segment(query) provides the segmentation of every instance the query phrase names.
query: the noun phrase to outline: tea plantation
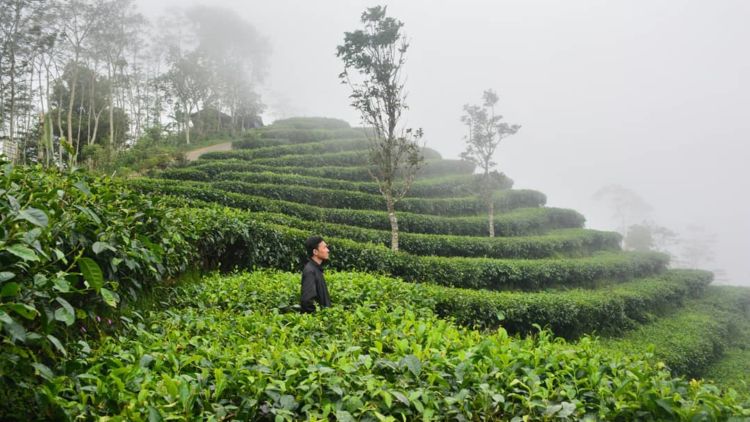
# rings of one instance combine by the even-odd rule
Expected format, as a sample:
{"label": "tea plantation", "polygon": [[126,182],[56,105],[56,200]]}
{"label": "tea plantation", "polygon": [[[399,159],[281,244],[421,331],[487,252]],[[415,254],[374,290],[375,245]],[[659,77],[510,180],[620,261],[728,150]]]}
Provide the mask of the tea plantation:
{"label": "tea plantation", "polygon": [[[399,204],[400,252],[390,251],[390,226],[384,203],[367,170],[367,143],[361,131],[335,119],[298,118],[279,121],[235,142],[233,151],[209,153],[189,165],[138,179],[117,180],[80,172],[62,172],[0,164],[0,325],[0,420],[520,420],[721,420],[750,418],[750,288],[711,286],[711,272],[670,268],[666,254],[623,252],[619,234],[584,228],[584,217],[574,210],[546,207],[543,192],[513,189],[509,177],[495,197],[495,238],[489,238],[483,203],[474,195],[474,166],[464,161],[442,159],[436,151],[424,149],[426,162],[408,195]],[[334,306],[311,315],[297,313],[303,242],[312,233],[323,235],[332,250],[326,273]]]}

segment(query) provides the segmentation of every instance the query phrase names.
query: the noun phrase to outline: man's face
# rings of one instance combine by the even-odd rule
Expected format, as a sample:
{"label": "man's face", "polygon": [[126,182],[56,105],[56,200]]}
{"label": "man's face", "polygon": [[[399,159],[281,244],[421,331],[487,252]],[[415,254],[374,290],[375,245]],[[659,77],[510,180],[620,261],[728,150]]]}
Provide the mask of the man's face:
{"label": "man's face", "polygon": [[314,257],[315,256],[324,261],[329,259],[329,249],[325,241],[323,241],[318,245],[317,249],[313,250]]}

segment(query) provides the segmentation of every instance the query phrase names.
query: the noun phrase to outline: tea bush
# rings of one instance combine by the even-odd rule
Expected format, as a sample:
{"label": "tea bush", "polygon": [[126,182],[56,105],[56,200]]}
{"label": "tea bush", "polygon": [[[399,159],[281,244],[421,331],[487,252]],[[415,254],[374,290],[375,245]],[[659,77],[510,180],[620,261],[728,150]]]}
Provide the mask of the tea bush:
{"label": "tea bush", "polygon": [[[277,166],[237,160],[213,160],[199,159],[193,167],[214,176],[219,173],[229,171],[262,172],[267,171],[285,174],[294,174],[352,181],[371,182],[372,178],[366,166],[353,167],[331,166],[306,166],[301,163],[296,163],[291,166]],[[427,160],[417,173],[417,178],[442,177],[473,174],[476,165],[468,161],[460,160],[445,159],[443,160]]]}
{"label": "tea bush", "polygon": [[46,373],[48,363],[66,355],[79,346],[73,341],[79,329],[100,315],[110,313],[124,297],[134,298],[143,287],[183,272],[192,258],[192,250],[181,233],[181,221],[171,210],[129,190],[108,178],[91,176],[79,171],[65,174],[32,167],[16,167],[8,163],[0,163],[0,325],[2,329],[2,342],[0,348],[0,390],[11,391],[34,373]]}
{"label": "tea bush", "polygon": [[[205,184],[181,181],[145,179],[134,179],[128,181],[129,186],[144,193],[182,196],[188,198],[259,212],[283,213],[311,221],[322,221],[390,231],[390,223],[386,212],[382,211],[356,210],[325,208],[229,192],[212,188]],[[546,207],[540,208],[520,209],[497,215],[494,220],[496,236],[519,236],[544,233],[552,229],[581,228],[585,221],[582,215],[574,210]],[[404,232],[478,236],[486,236],[488,231],[486,217],[454,217],[432,216],[402,212],[398,214],[400,230]]]}
{"label": "tea bush", "polygon": [[66,376],[50,380],[38,393],[50,415],[87,419],[107,417],[137,421],[161,419],[308,420],[513,420],[532,419],[671,420],[722,419],[734,415],[750,415],[735,395],[721,395],[714,386],[678,378],[640,358],[614,358],[604,354],[588,337],[573,345],[542,332],[522,340],[509,337],[503,329],[491,334],[458,328],[431,315],[428,310],[363,303],[332,307],[314,315],[278,312],[267,295],[263,277],[244,276],[242,290],[255,291],[265,300],[245,302],[225,293],[223,278],[211,277],[175,292],[167,309],[145,312],[142,318],[132,323],[122,335],[105,338],[96,348],[78,358],[83,365]]}
{"label": "tea bush", "polygon": [[[547,232],[545,235],[489,238],[485,237],[458,236],[433,234],[399,233],[399,250],[417,255],[504,258],[520,258],[531,259],[555,257],[577,257],[588,256],[597,251],[620,251],[621,234],[614,232],[607,232],[588,229],[564,229]],[[263,221],[317,233],[322,235],[390,246],[391,238],[391,231],[361,228],[354,226],[329,223],[313,222],[277,213],[254,213],[254,217]]]}
{"label": "tea bush", "polygon": [[261,148],[251,149],[241,149],[229,151],[215,152],[204,154],[202,157],[206,159],[237,159],[250,161],[265,158],[276,158],[290,155],[311,154],[325,154],[355,151],[359,151],[361,153],[368,148],[366,140],[360,139],[356,140],[348,139],[337,139],[326,141],[287,145],[270,146]]}
{"label": "tea bush", "polygon": [[720,357],[738,331],[739,327],[747,323],[750,312],[750,289],[724,286],[710,286],[704,296],[689,302],[674,314],[638,328],[621,339],[611,341],[606,345],[613,351],[643,352],[652,348],[655,356],[662,360],[676,373],[697,376],[701,375],[706,368]]}
{"label": "tea bush", "polygon": [[[361,209],[368,210],[383,210],[385,206],[385,200],[383,196],[342,190],[278,184],[271,184],[249,183],[233,180],[227,180],[209,183],[211,187],[226,191],[281,200],[327,208]],[[448,216],[475,215],[486,212],[485,200],[475,197],[465,197],[461,198],[404,198],[396,204],[396,210],[409,213]],[[537,191],[527,190],[505,190],[494,195],[495,210],[499,213],[519,208],[530,208],[543,206],[546,201],[546,196]]]}

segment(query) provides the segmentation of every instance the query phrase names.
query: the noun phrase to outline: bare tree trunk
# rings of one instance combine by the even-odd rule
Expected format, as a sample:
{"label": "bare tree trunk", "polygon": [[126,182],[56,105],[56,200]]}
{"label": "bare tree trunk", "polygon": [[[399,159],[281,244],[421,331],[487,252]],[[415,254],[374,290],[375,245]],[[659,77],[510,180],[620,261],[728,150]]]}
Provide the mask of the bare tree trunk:
{"label": "bare tree trunk", "polygon": [[399,240],[398,223],[393,199],[391,194],[387,192],[386,196],[387,210],[390,223],[391,227],[391,247],[392,251],[398,251],[399,247]]}
{"label": "bare tree trunk", "polygon": [[70,98],[68,106],[67,119],[67,131],[68,135],[67,140],[70,144],[72,146],[73,139],[72,118],[73,107],[76,95],[76,91],[78,78],[79,74],[79,54],[77,50],[74,63],[75,68],[74,69]]}
{"label": "bare tree trunk", "polygon": [[[76,161],[77,163],[77,158],[80,153],[80,147],[81,141],[80,139],[81,135],[82,117],[82,113],[80,112],[84,102],[86,91],[85,93],[85,89],[80,96],[81,97],[78,106],[78,123],[75,148],[76,154],[75,152]],[[72,139],[71,142],[72,145]]]}
{"label": "bare tree trunk", "polygon": [[490,198],[488,205],[488,211],[489,237],[495,237],[494,222],[494,199],[493,201],[491,197]]}
{"label": "bare tree trunk", "polygon": [[[16,66],[15,52],[12,47],[12,52],[10,55],[10,96],[9,135],[9,144],[14,145],[15,127],[15,121],[16,95],[15,90],[16,86],[15,79],[15,64]],[[12,161],[16,163],[16,157],[10,157]],[[19,154],[16,151],[16,156]]]}
{"label": "bare tree trunk", "polygon": [[114,121],[113,123],[114,115],[113,111],[114,107],[114,79],[113,77],[114,71],[111,70],[111,59],[108,65],[108,75],[110,84],[109,95],[109,133],[110,131],[109,141],[110,147],[114,145]]}
{"label": "bare tree trunk", "polygon": [[188,108],[190,109],[186,108],[185,120],[184,125],[185,123],[186,140],[186,144],[189,145],[190,143],[190,112],[192,111],[192,107]]}

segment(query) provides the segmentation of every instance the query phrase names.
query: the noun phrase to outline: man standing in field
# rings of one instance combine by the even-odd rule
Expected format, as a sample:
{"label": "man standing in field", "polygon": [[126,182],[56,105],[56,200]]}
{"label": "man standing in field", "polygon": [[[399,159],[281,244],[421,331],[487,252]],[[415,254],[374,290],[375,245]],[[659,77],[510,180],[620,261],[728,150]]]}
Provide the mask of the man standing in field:
{"label": "man standing in field", "polygon": [[305,245],[307,253],[308,261],[304,267],[302,274],[301,291],[301,311],[304,313],[312,313],[316,311],[315,300],[321,308],[330,307],[331,303],[321,264],[329,258],[329,250],[327,245],[321,236],[312,236],[306,240]]}

